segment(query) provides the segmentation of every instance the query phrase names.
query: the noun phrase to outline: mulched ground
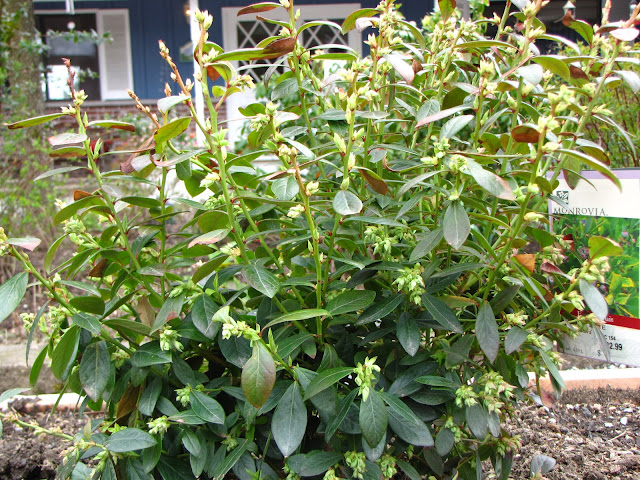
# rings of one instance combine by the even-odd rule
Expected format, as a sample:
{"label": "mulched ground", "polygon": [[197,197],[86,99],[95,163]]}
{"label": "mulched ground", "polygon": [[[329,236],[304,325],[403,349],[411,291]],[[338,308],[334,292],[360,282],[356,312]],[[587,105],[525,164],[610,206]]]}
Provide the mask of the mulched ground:
{"label": "mulched ground", "polygon": [[[536,454],[543,454],[556,459],[557,463],[553,470],[544,476],[549,480],[640,480],[640,390],[629,391],[607,389],[567,391],[551,408],[531,406],[522,409],[508,427],[512,433],[522,435],[523,450],[515,457],[511,478],[515,480],[530,478],[530,461]],[[31,431],[5,423],[3,436],[0,440],[0,480],[38,480],[55,478],[55,468],[62,458],[62,452],[70,446],[56,437],[35,437]],[[64,433],[74,434],[86,424],[87,417],[79,418],[72,412],[59,412],[50,421],[47,414],[40,413],[24,417],[28,420],[34,419],[44,426],[58,426]]]}

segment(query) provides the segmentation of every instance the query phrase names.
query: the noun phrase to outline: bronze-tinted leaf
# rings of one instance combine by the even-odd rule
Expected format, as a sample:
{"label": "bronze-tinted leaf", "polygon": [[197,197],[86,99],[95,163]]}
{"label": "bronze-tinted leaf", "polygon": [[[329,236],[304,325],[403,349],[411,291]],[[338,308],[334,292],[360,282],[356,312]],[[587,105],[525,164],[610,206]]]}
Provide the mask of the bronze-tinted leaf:
{"label": "bronze-tinted leaf", "polygon": [[511,134],[512,138],[516,141],[522,143],[538,143],[540,139],[540,133],[534,128],[530,126],[524,125],[520,125],[511,130]]}
{"label": "bronze-tinted leaf", "polygon": [[396,71],[408,85],[411,85],[415,77],[415,73],[412,66],[407,63],[400,55],[392,54],[387,57],[387,60],[393,67]]}
{"label": "bronze-tinted leaf", "polygon": [[552,274],[563,274],[564,272],[559,268],[555,265],[549,262],[543,262],[541,265],[541,271]]}
{"label": "bronze-tinted leaf", "polygon": [[366,181],[369,186],[377,193],[385,196],[388,192],[388,187],[385,181],[378,176],[368,171],[364,170],[360,170],[360,172]]}
{"label": "bronze-tinted leaf", "polygon": [[155,142],[154,137],[152,134],[141,146],[141,147],[131,152],[132,154],[125,162],[121,163],[120,168],[121,171],[126,174],[131,173],[135,170],[132,164],[132,162],[139,152],[140,153],[147,152],[155,148]]}
{"label": "bronze-tinted leaf", "polygon": [[414,59],[412,62],[412,68],[415,74],[418,74],[423,68],[421,63]]}
{"label": "bronze-tinted leaf", "polygon": [[278,3],[270,2],[261,2],[259,3],[253,4],[243,8],[237,12],[237,16],[257,13],[264,12],[272,10],[282,6]]}
{"label": "bronze-tinted leaf", "polygon": [[100,278],[102,277],[106,268],[108,264],[108,260],[103,258],[92,268],[88,275],[89,277]]}
{"label": "bronze-tinted leaf", "polygon": [[535,262],[536,256],[533,254],[519,254],[514,256],[514,259],[523,266],[530,272],[533,273],[535,266]]}
{"label": "bronze-tinted leaf", "polygon": [[121,424],[126,424],[124,423],[120,423],[129,413],[133,412],[137,405],[140,387],[134,387],[131,383],[122,396],[117,406],[116,412],[116,416],[117,422]]}
{"label": "bronze-tinted leaf", "polygon": [[88,192],[80,190],[76,190],[73,195],[74,201],[77,201],[83,198],[85,198],[91,196],[92,196],[92,194]]}
{"label": "bronze-tinted leaf", "polygon": [[297,37],[290,37],[286,38],[281,38],[272,42],[263,49],[261,58],[276,58],[280,56],[284,55],[293,51],[295,47],[297,41]]}
{"label": "bronze-tinted leaf", "polygon": [[580,80],[584,80],[588,81],[589,79],[588,75],[580,68],[576,66],[572,65],[569,65],[570,75],[572,79]]}
{"label": "bronze-tinted leaf", "polygon": [[138,302],[137,306],[137,310],[141,320],[143,324],[147,325],[148,327],[152,326],[155,320],[155,311],[151,305],[147,297],[143,295]]}
{"label": "bronze-tinted leaf", "polygon": [[564,26],[568,27],[570,26],[572,21],[575,20],[572,9],[567,9],[567,10],[564,16],[561,21]]}

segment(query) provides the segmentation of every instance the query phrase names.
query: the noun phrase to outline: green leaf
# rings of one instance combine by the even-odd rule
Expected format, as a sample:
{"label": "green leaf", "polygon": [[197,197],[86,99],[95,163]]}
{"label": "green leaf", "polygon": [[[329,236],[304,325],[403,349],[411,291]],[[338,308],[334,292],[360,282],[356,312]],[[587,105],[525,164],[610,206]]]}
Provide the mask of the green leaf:
{"label": "green leaf", "polygon": [[438,433],[435,440],[435,447],[437,451],[440,456],[444,457],[449,454],[452,449],[455,442],[455,437],[452,431],[448,428],[442,427]]}
{"label": "green leaf", "polygon": [[539,474],[543,475],[549,472],[554,468],[556,464],[556,460],[550,457],[545,455],[539,454],[540,455],[535,455],[531,461],[530,471],[532,478]]}
{"label": "green leaf", "polygon": [[28,283],[28,274],[25,272],[21,272],[11,278],[0,286],[0,322],[6,319],[19,305],[25,295]]}
{"label": "green leaf", "polygon": [[262,407],[269,397],[275,383],[276,365],[270,353],[262,343],[256,342],[253,347],[253,353],[242,369],[241,383],[243,392],[250,404],[257,408]]}
{"label": "green leaf", "polygon": [[325,437],[328,442],[331,439],[340,425],[341,425],[350,409],[356,396],[358,392],[357,387],[349,392],[341,401],[335,416],[331,419],[327,426],[325,433]]}
{"label": "green leaf", "polygon": [[105,302],[101,298],[93,296],[81,296],[73,298],[69,301],[70,305],[80,311],[97,315],[103,315],[105,310]]}
{"label": "green leaf", "polygon": [[329,301],[327,305],[327,310],[334,316],[341,314],[362,310],[372,304],[375,298],[376,294],[374,291],[347,291],[340,294]]}
{"label": "green leaf", "polygon": [[191,97],[182,94],[178,95],[161,98],[161,99],[157,101],[157,106],[159,111],[164,115],[170,111],[172,107],[179,104],[191,99]]}
{"label": "green leaf", "polygon": [[25,391],[29,390],[29,388],[13,388],[3,392],[0,396],[0,404],[6,401],[15,396],[20,394]]}
{"label": "green leaf", "polygon": [[97,121],[92,121],[87,124],[87,128],[110,128],[132,132],[135,132],[136,128],[133,124],[125,122],[113,120],[95,120]]}
{"label": "green leaf", "polygon": [[493,195],[499,198],[514,201],[515,197],[511,188],[507,182],[496,174],[484,169],[479,164],[469,158],[468,160],[466,173],[470,174],[476,181],[479,185]]}
{"label": "green leaf", "polygon": [[529,334],[527,331],[517,326],[513,326],[515,327],[510,328],[505,341],[505,353],[509,355],[514,352],[517,351],[527,338]]}
{"label": "green leaf", "polygon": [[462,116],[455,117],[446,122],[442,127],[440,133],[440,140],[445,139],[451,138],[455,135],[465,127],[474,119],[474,115],[460,115]]}
{"label": "green leaf", "polygon": [[86,347],[83,353],[79,368],[79,379],[86,393],[93,401],[97,401],[101,396],[107,385],[111,369],[111,363],[110,356],[105,340],[93,343]]}
{"label": "green leaf", "polygon": [[453,13],[455,12],[456,4],[455,0],[438,0],[438,6],[442,16],[442,19],[446,22]]}
{"label": "green leaf", "polygon": [[325,370],[317,374],[306,388],[305,393],[304,400],[307,400],[333,385],[340,380],[348,375],[352,374],[354,371],[354,367],[338,367]]}
{"label": "green leaf", "polygon": [[191,312],[193,323],[199,331],[209,339],[214,339],[218,333],[221,327],[220,322],[214,322],[213,317],[219,308],[214,301],[206,294],[201,294],[194,302],[193,307]]}
{"label": "green leaf", "polygon": [[42,180],[49,177],[82,169],[86,167],[81,167],[75,166],[77,167],[64,167],[51,170],[43,173],[37,176],[33,181],[37,181]]}
{"label": "green leaf", "polygon": [[307,427],[307,411],[298,385],[295,381],[287,390],[280,401],[273,415],[271,423],[271,430],[275,441],[280,451],[284,457],[290,456],[298,447],[302,441]]}
{"label": "green leaf", "polygon": [[586,304],[598,319],[605,321],[608,315],[609,309],[606,301],[599,289],[590,282],[580,278],[579,284],[580,292],[584,298]]}
{"label": "green leaf", "polygon": [[569,81],[571,77],[569,68],[566,63],[556,56],[552,55],[540,55],[532,58],[532,60],[540,65],[545,69],[559,76],[565,80]]}
{"label": "green leaf", "polygon": [[420,328],[415,320],[407,314],[400,315],[400,317],[396,325],[396,334],[401,345],[408,354],[413,357],[417,352],[420,346],[421,336]]}
{"label": "green leaf", "polygon": [[145,449],[156,445],[156,439],[148,433],[136,428],[125,428],[113,434],[104,442],[104,447],[110,451],[116,453],[123,453]]}
{"label": "green leaf", "polygon": [[417,446],[431,447],[435,444],[428,428],[422,420],[401,400],[394,396],[384,392],[379,392],[384,401],[388,406],[388,417],[389,425],[396,434],[407,443]]}
{"label": "green leaf", "polygon": [[374,8],[367,8],[363,9],[357,10],[353,12],[346,17],[342,24],[342,33],[343,35],[355,28],[356,24],[356,20],[363,17],[370,17],[378,14],[379,12]]}
{"label": "green leaf", "polygon": [[405,299],[405,295],[400,294],[391,296],[375,303],[361,314],[356,323],[358,325],[362,325],[376,321],[388,315],[401,305]]}
{"label": "green leaf", "polygon": [[467,110],[472,107],[466,105],[462,105],[438,111],[423,118],[416,124],[416,128],[419,128],[450,116],[461,111]]}
{"label": "green leaf", "polygon": [[[599,172],[610,179],[621,191],[622,189],[620,181],[615,173],[611,170],[609,166],[591,156],[579,151],[564,149],[557,149],[558,152],[570,157],[579,162],[582,162],[586,164],[591,168]],[[580,168],[579,164],[574,170],[579,170]]]}
{"label": "green leaf", "polygon": [[268,270],[263,267],[252,265],[245,265],[242,270],[246,281],[250,286],[267,296],[267,297],[272,298],[277,294],[280,286],[278,278]]}
{"label": "green leaf", "polygon": [[42,367],[47,356],[48,347],[46,345],[40,352],[34,361],[30,372],[29,379],[31,385],[35,386],[39,377]]}
{"label": "green leaf", "polygon": [[157,377],[147,385],[140,397],[138,404],[138,410],[142,415],[152,416],[154,410],[162,389],[163,382],[161,377]]}
{"label": "green leaf", "polygon": [[188,128],[191,121],[191,117],[182,117],[174,120],[167,124],[162,126],[155,132],[154,137],[156,144],[162,143],[172,139],[176,137],[182,133]]}
{"label": "green leaf", "polygon": [[51,370],[54,376],[59,379],[64,381],[67,379],[72,367],[75,362],[78,350],[80,335],[80,328],[73,324],[64,334],[51,354]]}
{"label": "green leaf", "polygon": [[225,418],[225,412],[221,405],[214,399],[203,393],[193,389],[190,394],[190,400],[192,409],[197,416],[208,423],[219,424],[224,424]]}
{"label": "green leaf", "polygon": [[422,477],[416,469],[412,465],[407,462],[402,460],[398,460],[397,463],[400,468],[410,480],[422,480]]}
{"label": "green leaf", "polygon": [[290,175],[285,177],[277,179],[272,183],[271,188],[274,194],[279,200],[283,200],[287,201],[291,200],[295,198],[299,191],[299,186],[294,176]]}
{"label": "green leaf", "polygon": [[16,122],[12,123],[4,123],[9,129],[13,129],[24,128],[39,125],[61,117],[66,114],[60,113],[51,114],[42,116],[34,117]]}
{"label": "green leaf", "polygon": [[459,333],[463,333],[462,327],[458,319],[455,314],[445,303],[429,294],[425,293],[422,296],[423,305],[427,310],[440,325],[446,329]]}
{"label": "green leaf", "polygon": [[148,209],[153,208],[160,208],[163,204],[158,200],[153,198],[134,196],[125,197],[118,199],[121,201],[130,205],[138,206],[144,208]]}
{"label": "green leaf", "polygon": [[343,190],[339,190],[336,194],[333,200],[333,208],[335,212],[341,215],[353,215],[358,213],[362,210],[363,206],[362,202],[356,195],[349,191]]}
{"label": "green leaf", "polygon": [[[85,157],[86,155],[86,151],[84,147],[74,146],[68,146],[51,150],[49,154],[50,158],[62,158]],[[79,168],[84,168],[83,166]]]}
{"label": "green leaf", "polygon": [[443,222],[444,237],[448,244],[452,246],[455,249],[459,249],[465,242],[470,232],[470,224],[469,219],[463,204],[459,201],[454,201],[449,206],[446,211]]}
{"label": "green leaf", "polygon": [[610,257],[618,256],[623,254],[623,249],[618,243],[608,238],[600,236],[591,236],[588,242],[590,259],[594,259],[605,256]]}
{"label": "green leaf", "polygon": [[370,389],[367,399],[362,401],[359,410],[359,423],[365,440],[371,448],[375,448],[385,436],[388,424],[388,415],[385,405],[377,391]]}
{"label": "green leaf", "polygon": [[177,297],[167,298],[157,314],[151,329],[152,334],[164,326],[164,324],[174,318],[178,317],[181,313],[185,298],[185,293]]}
{"label": "green leaf", "polygon": [[494,362],[497,356],[499,348],[499,335],[498,326],[493,312],[489,303],[485,301],[479,311],[475,327],[478,342],[482,350],[490,361]]}
{"label": "green leaf", "polygon": [[271,94],[271,101],[275,102],[290,95],[296,94],[299,90],[297,79],[298,78],[292,77],[284,80],[277,85],[273,90]]}
{"label": "green leaf", "polygon": [[170,351],[161,350],[159,341],[153,341],[143,344],[131,357],[131,364],[135,367],[141,368],[159,364],[163,364],[171,362],[172,356]]}
{"label": "green leaf", "polygon": [[414,248],[410,256],[409,261],[410,263],[414,263],[425,256],[433,250],[443,238],[443,228],[437,228],[430,232],[424,237],[418,243]]}
{"label": "green leaf", "polygon": [[315,450],[307,454],[300,454],[291,456],[287,461],[287,466],[296,473],[303,477],[311,477],[320,475],[324,473],[330,468],[340,462],[342,455],[336,452],[326,451],[319,451]]}
{"label": "green leaf", "polygon": [[93,206],[99,205],[104,206],[104,202],[101,197],[95,196],[88,196],[90,197],[85,197],[63,208],[54,216],[53,223],[55,224],[59,224],[76,214],[79,210]]}
{"label": "green leaf", "polygon": [[482,405],[477,403],[466,408],[466,418],[467,424],[473,435],[480,440],[484,439],[488,431],[488,413]]}
{"label": "green leaf", "polygon": [[299,310],[279,316],[273,320],[263,327],[263,330],[274,326],[279,324],[292,322],[309,319],[310,318],[331,316],[331,313],[329,311],[322,309],[305,309],[303,310]]}
{"label": "green leaf", "polygon": [[87,134],[73,133],[61,133],[48,138],[48,142],[53,146],[57,146],[82,143],[88,139]]}
{"label": "green leaf", "polygon": [[560,389],[565,389],[566,387],[565,383],[556,365],[547,354],[543,350],[539,349],[540,355],[551,376],[555,381]]}

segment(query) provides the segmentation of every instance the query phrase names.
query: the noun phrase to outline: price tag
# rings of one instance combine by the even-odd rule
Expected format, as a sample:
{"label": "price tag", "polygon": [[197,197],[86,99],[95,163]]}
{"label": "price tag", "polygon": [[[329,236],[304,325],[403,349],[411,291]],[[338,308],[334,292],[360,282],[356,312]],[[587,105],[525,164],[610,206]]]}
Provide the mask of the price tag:
{"label": "price tag", "polygon": [[565,337],[563,353],[604,361],[640,367],[640,320],[614,316],[608,316],[606,324],[588,333],[584,333],[573,339]]}

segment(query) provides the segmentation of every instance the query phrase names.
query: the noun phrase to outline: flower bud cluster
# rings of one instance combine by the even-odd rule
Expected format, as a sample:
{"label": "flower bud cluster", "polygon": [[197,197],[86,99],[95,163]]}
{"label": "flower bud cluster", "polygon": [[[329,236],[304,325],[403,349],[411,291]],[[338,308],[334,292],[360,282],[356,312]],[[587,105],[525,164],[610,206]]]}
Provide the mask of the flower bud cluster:
{"label": "flower bud cluster", "polygon": [[396,462],[396,458],[388,454],[384,454],[376,462],[379,466],[382,471],[383,477],[387,480],[391,479],[397,473]]}
{"label": "flower bud cluster", "polygon": [[[455,154],[457,155],[453,155],[448,159],[447,166],[450,172],[455,175],[462,172],[463,174],[466,170],[468,165],[468,161],[465,157]],[[448,140],[446,140],[447,144],[446,146],[448,150]],[[438,153],[437,155],[442,155],[442,153]]]}
{"label": "flower bud cluster", "polygon": [[149,429],[149,433],[153,435],[156,434],[162,434],[166,432],[170,426],[170,423],[167,416],[164,415],[160,417],[147,422]]}
{"label": "flower bud cluster", "polygon": [[508,313],[504,315],[505,325],[503,325],[503,329],[507,329],[512,327],[517,326],[521,327],[525,325],[529,318],[523,311],[518,311],[513,313]]}
{"label": "flower bud cluster", "polygon": [[182,353],[184,346],[178,340],[179,336],[178,332],[174,330],[167,326],[160,331],[160,346],[163,351],[170,351],[175,350]]}
{"label": "flower bud cluster", "polygon": [[366,456],[364,452],[349,451],[345,453],[345,464],[353,470],[352,474],[352,478],[354,478],[362,480],[366,471]]}
{"label": "flower bud cluster", "polygon": [[356,375],[355,382],[359,387],[359,393],[362,397],[363,401],[367,400],[371,389],[375,383],[374,372],[380,372],[381,370],[379,366],[375,364],[377,357],[370,358],[366,357],[364,363],[358,363],[354,372]]}
{"label": "flower bud cluster", "polygon": [[230,81],[229,87],[235,87],[241,90],[250,89],[254,89],[255,85],[253,79],[250,75],[239,75]]}
{"label": "flower bud cluster", "polygon": [[236,246],[235,242],[231,242],[227,244],[220,247],[220,252],[232,258],[235,258],[241,256],[241,252],[240,248]]}
{"label": "flower bud cluster", "polygon": [[8,236],[5,234],[4,230],[1,226],[0,229],[0,257],[7,255],[9,252],[11,247],[10,246],[6,241],[8,240]]}
{"label": "flower bud cluster", "polygon": [[220,208],[224,206],[225,205],[225,201],[223,196],[221,195],[219,196],[213,195],[206,200],[205,201],[203,205],[207,210],[215,210]]}
{"label": "flower bud cluster", "polygon": [[425,292],[425,285],[424,280],[422,277],[423,268],[418,262],[413,268],[405,267],[398,278],[392,283],[398,286],[398,289],[407,295],[414,304],[419,305],[421,304],[421,297]]}
{"label": "flower bud cluster", "polygon": [[375,254],[390,255],[393,244],[398,240],[396,238],[388,235],[382,226],[368,226],[365,231],[365,235],[364,239],[365,243],[373,247],[373,253]]}
{"label": "flower bud cluster", "polygon": [[605,274],[611,270],[608,257],[599,257],[592,260],[584,262],[580,272],[580,278],[581,278],[589,282],[593,282],[606,283]]}
{"label": "flower bud cluster", "polygon": [[205,177],[200,183],[200,187],[205,188],[210,188],[220,181],[220,177],[218,173],[216,172],[209,172]]}
{"label": "flower bud cluster", "polygon": [[305,209],[304,205],[300,204],[299,204],[292,206],[287,213],[287,217],[294,219],[298,217],[303,213],[304,213]]}
{"label": "flower bud cluster", "polygon": [[232,337],[243,337],[253,342],[260,339],[259,330],[259,326],[255,329],[250,326],[244,321],[237,321],[230,315],[228,306],[225,306],[217,311],[214,315],[212,321],[222,322],[222,339],[229,339]]}
{"label": "flower bud cluster", "polygon": [[458,407],[462,407],[464,406],[469,407],[477,404],[477,398],[478,396],[471,386],[467,385],[461,385],[456,391],[456,397],[455,402]]}

